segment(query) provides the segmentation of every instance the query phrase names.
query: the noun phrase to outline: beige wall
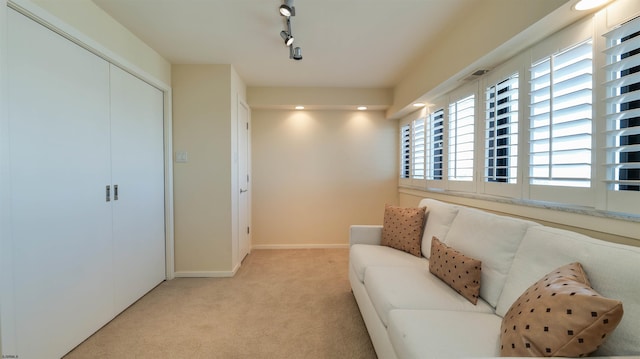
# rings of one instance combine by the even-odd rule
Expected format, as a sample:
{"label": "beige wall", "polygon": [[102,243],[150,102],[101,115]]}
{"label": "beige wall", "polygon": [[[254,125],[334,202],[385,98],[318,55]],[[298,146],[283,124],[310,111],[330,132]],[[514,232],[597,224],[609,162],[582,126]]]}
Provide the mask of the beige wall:
{"label": "beige wall", "polygon": [[197,272],[230,271],[232,266],[231,181],[231,87],[232,67],[228,65],[172,65],[173,100],[173,143],[174,151],[186,151],[188,155],[188,163],[174,163],[175,272]]}
{"label": "beige wall", "polygon": [[286,87],[252,87],[248,89],[247,99],[252,108],[257,109],[291,109],[298,105],[304,105],[307,110],[320,109],[332,109],[351,110],[355,109],[359,106],[366,106],[370,109],[375,110],[381,110],[386,109],[393,104],[393,89],[377,88],[364,89],[362,88],[308,88]]}
{"label": "beige wall", "polygon": [[[114,56],[113,60],[115,64],[122,60],[126,61],[141,75],[147,75],[151,78],[144,78],[148,80],[157,80],[169,86],[171,82],[171,64],[96,5],[90,0],[30,0],[30,1],[79,31],[91,39],[87,45],[91,45],[94,41],[112,52]],[[15,0],[19,5],[23,0]]]}
{"label": "beige wall", "polygon": [[382,111],[340,111],[336,110],[318,111],[256,110],[252,111],[252,152],[253,192],[252,197],[253,247],[271,246],[346,245],[348,241],[348,230],[350,224],[382,224],[384,203],[397,203],[397,157],[398,135],[396,122],[385,119]]}
{"label": "beige wall", "polygon": [[[497,48],[567,2],[569,0],[484,0],[478,2],[476,7],[469,10],[462,22],[452,23],[441,32],[440,40],[425,48],[422,56],[405,70],[405,74],[394,90],[394,104],[387,113],[388,117],[394,116],[424,94],[436,88],[461,72],[476,70],[468,67],[489,54]],[[530,34],[522,41],[528,41],[552,29],[554,24],[547,24]],[[504,49],[506,54],[514,49]],[[510,44],[512,48],[520,44]]]}

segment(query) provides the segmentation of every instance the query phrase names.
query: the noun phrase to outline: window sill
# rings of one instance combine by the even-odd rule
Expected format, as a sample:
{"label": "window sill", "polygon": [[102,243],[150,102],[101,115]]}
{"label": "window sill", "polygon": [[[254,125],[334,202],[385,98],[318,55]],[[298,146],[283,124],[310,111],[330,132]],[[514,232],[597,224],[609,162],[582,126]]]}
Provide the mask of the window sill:
{"label": "window sill", "polygon": [[411,195],[420,196],[426,193],[435,193],[443,195],[459,197],[466,199],[489,201],[504,204],[531,207],[541,209],[560,211],[569,213],[609,219],[613,219],[640,223],[640,215],[600,210],[593,208],[567,205],[555,203],[518,199],[480,194],[445,190],[441,189],[428,189],[406,186],[399,186],[399,192]]}

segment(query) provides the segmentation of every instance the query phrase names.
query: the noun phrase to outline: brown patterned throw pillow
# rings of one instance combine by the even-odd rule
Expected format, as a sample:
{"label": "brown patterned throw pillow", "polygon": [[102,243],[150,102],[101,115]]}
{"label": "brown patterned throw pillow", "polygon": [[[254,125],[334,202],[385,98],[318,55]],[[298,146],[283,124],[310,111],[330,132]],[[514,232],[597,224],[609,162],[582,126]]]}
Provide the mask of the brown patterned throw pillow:
{"label": "brown patterned throw pillow", "polygon": [[419,257],[421,256],[421,242],[424,225],[426,207],[414,208],[407,208],[385,205],[384,219],[381,244],[387,246],[404,251]]}
{"label": "brown patterned throw pillow", "polygon": [[501,329],[501,356],[540,356],[583,357],[595,351],[615,328],[622,319],[623,309],[620,301],[603,297],[592,289],[582,266],[576,262],[561,267],[550,273],[527,289],[510,308],[503,319]]}
{"label": "brown patterned throw pillow", "polygon": [[446,283],[474,305],[477,304],[480,289],[481,269],[481,261],[466,256],[454,249],[440,242],[438,238],[434,236],[431,243],[431,255],[429,261],[429,271],[435,275]]}

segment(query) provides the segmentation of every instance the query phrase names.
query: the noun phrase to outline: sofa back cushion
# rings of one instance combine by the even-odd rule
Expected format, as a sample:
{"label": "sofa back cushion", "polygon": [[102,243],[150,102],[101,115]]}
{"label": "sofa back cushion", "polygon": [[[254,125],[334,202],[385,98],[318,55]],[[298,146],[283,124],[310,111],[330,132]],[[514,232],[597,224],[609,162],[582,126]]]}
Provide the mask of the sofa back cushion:
{"label": "sofa back cushion", "polygon": [[430,258],[431,246],[431,241],[434,236],[440,239],[444,239],[448,232],[452,223],[460,208],[459,206],[432,199],[424,199],[419,203],[419,207],[427,207],[426,222],[422,239],[422,255],[426,258]]}
{"label": "sofa back cushion", "polygon": [[544,226],[538,226],[529,228],[516,254],[502,294],[495,312],[502,317],[524,291],[541,277],[556,268],[571,262],[580,262],[589,279],[592,288],[604,297],[620,300],[624,308],[624,314],[621,322],[595,354],[603,356],[610,355],[640,355],[640,330],[638,326],[640,322],[640,284],[638,273],[640,259],[640,248],[612,243],[599,240],[573,232]]}
{"label": "sofa back cushion", "polygon": [[531,226],[540,226],[536,223],[510,217],[498,215],[483,211],[469,208],[460,208],[445,238],[444,243],[455,248],[459,251],[482,262],[482,270],[480,292],[480,296],[492,306],[496,306],[501,293],[514,256],[527,229]]}

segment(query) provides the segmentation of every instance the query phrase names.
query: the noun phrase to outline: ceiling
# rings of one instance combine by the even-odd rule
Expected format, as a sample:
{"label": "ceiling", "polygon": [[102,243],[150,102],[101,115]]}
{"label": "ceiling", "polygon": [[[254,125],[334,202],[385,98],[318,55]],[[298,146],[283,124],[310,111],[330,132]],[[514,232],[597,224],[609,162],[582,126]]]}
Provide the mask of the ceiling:
{"label": "ceiling", "polygon": [[464,15],[478,0],[295,0],[296,15],[291,18],[295,46],[302,47],[303,61],[289,60],[289,52],[279,34],[285,27],[285,18],[279,15],[278,8],[283,0],[92,0],[100,7],[173,64],[232,64],[247,86],[390,88],[397,84],[408,67],[422,55],[429,42],[435,40],[447,25],[461,21]]}

